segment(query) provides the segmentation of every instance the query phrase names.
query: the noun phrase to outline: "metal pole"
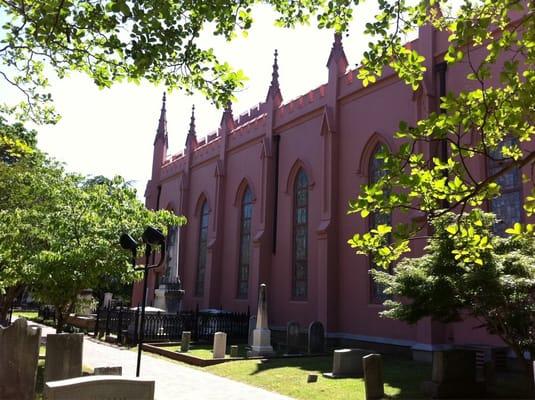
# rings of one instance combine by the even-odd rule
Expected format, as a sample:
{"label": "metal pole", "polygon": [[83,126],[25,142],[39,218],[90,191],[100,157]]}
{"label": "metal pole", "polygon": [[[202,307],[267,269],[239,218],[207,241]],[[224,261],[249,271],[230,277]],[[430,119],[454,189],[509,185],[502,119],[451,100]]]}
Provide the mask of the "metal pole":
{"label": "metal pole", "polygon": [[146,244],[145,255],[146,257],[144,269],[143,288],[142,307],[141,314],[140,329],[138,345],[137,367],[136,370],[136,377],[139,377],[140,373],[140,367],[141,359],[142,347],[144,336],[145,309],[147,293],[147,285],[149,266],[149,259],[151,251],[151,248],[149,244]]}

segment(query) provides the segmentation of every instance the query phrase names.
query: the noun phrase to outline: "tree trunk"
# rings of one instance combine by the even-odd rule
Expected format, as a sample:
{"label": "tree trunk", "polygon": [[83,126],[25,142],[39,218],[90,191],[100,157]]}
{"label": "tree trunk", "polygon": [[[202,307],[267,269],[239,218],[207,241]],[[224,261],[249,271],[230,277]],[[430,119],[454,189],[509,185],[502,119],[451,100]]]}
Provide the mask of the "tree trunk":
{"label": "tree trunk", "polygon": [[55,305],[56,321],[56,333],[61,333],[63,332],[64,322],[64,307]]}
{"label": "tree trunk", "polygon": [[24,286],[22,285],[16,285],[18,286],[13,286],[6,289],[6,293],[4,295],[0,295],[0,321],[4,321],[7,320],[8,314],[14,300],[23,292]]}

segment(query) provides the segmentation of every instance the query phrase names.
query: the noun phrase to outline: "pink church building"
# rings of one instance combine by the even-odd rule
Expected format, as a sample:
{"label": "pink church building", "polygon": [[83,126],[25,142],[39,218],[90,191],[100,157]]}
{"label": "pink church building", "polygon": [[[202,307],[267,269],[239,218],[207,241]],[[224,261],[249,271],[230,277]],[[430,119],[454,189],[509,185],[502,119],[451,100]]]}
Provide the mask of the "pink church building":
{"label": "pink church building", "polygon": [[[340,35],[336,35],[326,62],[326,83],[289,102],[283,102],[284,88],[279,87],[276,52],[271,81],[264,102],[236,118],[230,106],[225,109],[216,133],[198,140],[193,111],[183,154],[168,155],[165,98],[154,143],[152,176],[146,187],[146,206],[152,209],[168,209],[187,217],[189,223],[180,229],[178,245],[178,270],[185,292],[182,309],[213,308],[242,312],[256,309],[259,284],[267,283],[270,326],[283,329],[289,321],[298,321],[303,328],[316,319],[324,324],[328,337],[402,346],[421,354],[455,344],[503,345],[499,338],[487,334],[480,322],[468,319],[460,323],[444,324],[426,318],[414,325],[380,317],[382,294],[369,278],[370,259],[356,254],[346,242],[354,233],[366,231],[374,221],[347,214],[348,201],[355,198],[360,186],[374,180],[381,172],[374,155],[381,145],[394,149],[401,143],[392,138],[402,120],[412,125],[439,109],[439,97],[447,92],[457,93],[475,86],[467,80],[468,66],[462,62],[446,68],[443,58],[448,46],[447,33],[423,26],[417,39],[408,44],[425,56],[427,70],[421,88],[415,92],[388,69],[376,83],[364,88],[353,70],[349,70]],[[513,171],[505,194],[488,205],[508,224],[523,219],[520,201],[524,189],[518,171]],[[490,166],[473,164],[473,175],[484,177]],[[164,271],[152,271],[148,287],[155,288]],[[419,219],[419,214],[399,215],[393,214],[392,224],[407,218]],[[132,304],[138,304],[141,298],[141,285],[135,285]],[[441,149],[430,147],[417,149],[429,155],[437,154]],[[482,58],[484,49],[473,49],[472,59]],[[414,244],[413,255],[421,254],[423,242]],[[149,290],[149,303],[155,295]]]}

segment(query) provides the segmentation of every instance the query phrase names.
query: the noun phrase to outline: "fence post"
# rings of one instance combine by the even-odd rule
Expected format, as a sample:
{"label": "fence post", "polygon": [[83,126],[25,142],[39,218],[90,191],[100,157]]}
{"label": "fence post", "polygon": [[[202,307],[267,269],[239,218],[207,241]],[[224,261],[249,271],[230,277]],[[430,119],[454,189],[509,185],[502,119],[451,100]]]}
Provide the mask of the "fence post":
{"label": "fence post", "polygon": [[139,303],[134,314],[135,321],[134,322],[134,344],[137,344],[138,342],[138,338],[139,320]]}
{"label": "fence post", "polygon": [[123,313],[123,309],[122,304],[119,309],[118,319],[117,326],[117,331],[116,335],[117,337],[117,341],[120,345],[122,342],[122,325]]}
{"label": "fence post", "polygon": [[109,327],[110,314],[111,314],[110,306],[108,306],[107,311],[106,318],[105,331],[105,335],[108,336],[110,334]]}
{"label": "fence post", "polygon": [[94,337],[98,338],[99,327],[100,317],[100,310],[101,309],[97,308],[96,313],[96,318],[94,330]]}

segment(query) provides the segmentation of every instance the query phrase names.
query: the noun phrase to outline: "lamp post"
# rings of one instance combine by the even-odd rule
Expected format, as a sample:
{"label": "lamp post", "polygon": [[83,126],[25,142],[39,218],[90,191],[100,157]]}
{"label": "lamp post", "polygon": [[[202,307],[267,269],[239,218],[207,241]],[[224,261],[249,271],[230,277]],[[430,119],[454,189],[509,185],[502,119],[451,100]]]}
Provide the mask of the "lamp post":
{"label": "lamp post", "polygon": [[[145,264],[143,267],[143,290],[141,316],[138,346],[138,351],[136,373],[136,377],[139,377],[140,373],[140,368],[142,348],[144,337],[145,309],[147,294],[147,287],[148,273],[151,269],[158,268],[162,263],[165,258],[165,237],[162,232],[155,228],[149,226],[145,230],[142,236],[143,241],[145,244]],[[136,260],[138,243],[128,234],[125,233],[120,236],[120,244],[123,249],[131,250],[132,254],[132,265],[135,270],[136,268]],[[160,245],[161,249],[161,256],[159,262],[153,265],[149,265],[150,256],[154,245]]]}

